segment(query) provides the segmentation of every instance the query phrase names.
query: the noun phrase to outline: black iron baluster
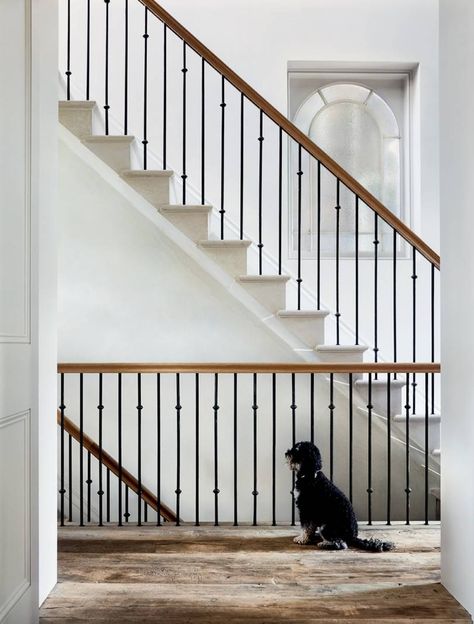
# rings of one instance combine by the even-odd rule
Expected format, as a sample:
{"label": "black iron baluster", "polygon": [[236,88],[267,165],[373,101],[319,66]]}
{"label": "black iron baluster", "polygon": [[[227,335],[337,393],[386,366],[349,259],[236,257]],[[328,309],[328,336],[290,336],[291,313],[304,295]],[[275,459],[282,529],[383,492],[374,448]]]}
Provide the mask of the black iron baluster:
{"label": "black iron baluster", "polygon": [[142,522],[141,504],[142,490],[142,459],[141,455],[142,451],[141,444],[142,446],[142,412],[143,408],[142,403],[142,384],[141,373],[137,373],[137,397],[138,401],[137,408],[137,441],[138,463],[138,489],[137,493],[138,513],[138,526],[141,526]]}
{"label": "black iron baluster", "polygon": [[156,525],[161,527],[161,374],[157,372],[156,379],[156,404],[157,438],[156,436],[157,454],[156,474],[157,480],[157,518]]}
{"label": "black iron baluster", "polygon": [[143,36],[144,42],[144,63],[143,86],[143,138],[142,142],[143,148],[143,169],[147,171],[147,148],[148,144],[147,135],[147,107],[148,77],[148,40],[149,36],[148,31],[148,10],[145,6],[144,25],[144,32]]}
{"label": "black iron baluster", "polygon": [[[395,229],[393,231],[393,300],[393,358],[394,362],[397,362],[397,233]],[[394,379],[396,379],[398,375],[394,374]]]}
{"label": "black iron baluster", "polygon": [[214,403],[213,407],[214,425],[214,487],[213,491],[214,495],[214,525],[218,526],[219,523],[218,518],[218,496],[220,491],[218,487],[218,412],[219,408],[218,401],[218,374],[215,372],[214,379]]}
{"label": "black iron baluster", "polygon": [[[292,447],[296,444],[296,411],[297,407],[296,402],[295,374],[296,373],[291,373],[291,388],[292,402],[290,407],[292,415],[291,419],[292,427]],[[292,500],[291,511],[291,525],[294,526],[295,524],[295,491],[294,493],[295,485],[295,474],[292,470],[292,483],[291,496]]]}
{"label": "black iron baluster", "polygon": [[205,66],[206,62],[203,57],[201,60],[201,204],[204,205],[205,203]]}
{"label": "black iron baluster", "polygon": [[124,135],[128,135],[128,56],[129,52],[128,47],[128,24],[129,14],[128,7],[128,0],[125,0],[124,30]]}
{"label": "black iron baluster", "polygon": [[301,275],[301,225],[302,179],[303,172],[302,169],[302,147],[298,143],[298,169],[297,173],[298,179],[297,204],[297,271],[298,275],[297,280],[297,309],[301,310],[301,284],[302,280]]}
{"label": "black iron baluster", "polygon": [[233,380],[233,446],[233,460],[234,464],[233,469],[233,475],[234,481],[233,485],[234,495],[234,518],[233,525],[238,527],[238,513],[237,509],[238,503],[238,481],[237,483],[238,460],[237,455],[238,443],[237,434],[238,436],[237,426],[238,404],[238,400],[237,396],[238,386],[237,373],[234,373]]}
{"label": "black iron baluster", "polygon": [[372,496],[373,492],[372,483],[372,411],[373,407],[372,402],[372,373],[369,373],[368,378],[368,402],[367,406],[368,414],[368,483],[367,487],[368,501],[368,524],[372,525]]}
{"label": "black iron baluster", "polygon": [[257,435],[257,413],[258,409],[257,398],[257,374],[253,373],[253,403],[252,407],[253,413],[253,489],[252,493],[253,499],[253,526],[257,526],[257,498],[258,494],[257,485],[258,484],[257,477],[257,442],[258,444]]}
{"label": "black iron baluster", "polygon": [[90,98],[90,0],[87,0],[86,36],[86,100],[88,101]]}
{"label": "black iron baluster", "polygon": [[425,427],[424,444],[425,465],[424,472],[424,497],[425,517],[424,524],[429,525],[429,374],[425,372],[425,418],[424,423]]}
{"label": "black iron baluster", "polygon": [[329,409],[330,440],[330,480],[333,481],[334,467],[334,411],[335,407],[334,400],[334,376],[332,372],[330,375],[330,402],[328,407]]}
{"label": "black iron baluster", "polygon": [[405,443],[406,447],[405,462],[405,467],[406,485],[405,489],[406,499],[406,524],[410,525],[410,496],[411,492],[410,483],[410,406],[409,402],[410,374],[406,373],[406,392],[405,415],[406,419],[405,434]]}
{"label": "black iron baluster", "polygon": [[359,343],[359,198],[356,194],[355,199],[355,344],[358,345]]}
{"label": "black iron baluster", "polygon": [[[432,263],[431,268],[431,362],[434,363],[435,359],[435,267]],[[435,414],[435,377],[434,373],[431,373],[431,414]]]}
{"label": "black iron baluster", "polygon": [[352,504],[353,496],[353,435],[354,431],[353,422],[353,374],[349,372],[349,498]]}
{"label": "black iron baluster", "polygon": [[91,475],[91,455],[88,450],[87,457],[87,478],[86,482],[87,486],[87,522],[90,523],[91,521],[91,486],[92,482]]}
{"label": "black iron baluster", "polygon": [[146,502],[144,502],[144,522],[147,523],[148,521],[148,506]]}
{"label": "black iron baluster", "polygon": [[391,375],[389,372],[387,375],[387,525],[391,525]]}
{"label": "black iron baluster", "polygon": [[[379,244],[378,233],[378,217],[377,213],[374,213],[374,239],[373,243],[374,247],[374,349],[373,347],[374,355],[374,361],[378,362],[378,288],[378,248]],[[374,378],[377,379],[377,373]]]}
{"label": "black iron baluster", "polygon": [[315,397],[314,396],[314,387],[315,389],[314,381],[315,381],[314,377],[314,373],[311,373],[310,376],[310,441],[314,444],[314,406],[315,408],[314,401]]}
{"label": "black iron baluster", "polygon": [[282,172],[283,165],[282,160],[282,129],[280,126],[279,131],[279,148],[278,171],[278,274],[281,275],[282,273]]}
{"label": "black iron baluster", "polygon": [[65,74],[66,75],[67,97],[68,102],[71,99],[70,94],[70,80],[71,72],[70,68],[71,48],[70,25],[71,27],[71,0],[67,0],[67,57],[66,64],[67,66]]}
{"label": "black iron baluster", "polygon": [[182,141],[183,145],[182,152],[182,172],[181,176],[182,182],[182,201],[183,205],[186,205],[186,182],[187,178],[186,169],[186,151],[187,147],[186,140],[186,106],[187,84],[186,79],[188,70],[186,64],[186,44],[183,40],[183,61],[182,74],[183,78],[182,95],[183,100],[182,111]]}
{"label": "black iron baluster", "polygon": [[272,526],[276,526],[276,374],[272,372]]}
{"label": "black iron baluster", "polygon": [[102,458],[103,448],[103,408],[104,410],[103,401],[103,373],[99,373],[99,402],[98,406],[99,416],[99,489],[97,493],[99,497],[99,526],[103,526],[103,497],[104,493],[103,488],[103,462]]}
{"label": "black iron baluster", "polygon": [[118,525],[122,527],[122,456],[122,373],[118,373],[118,465],[119,463],[118,470]]}
{"label": "black iron baluster", "polygon": [[64,473],[64,412],[65,408],[64,401],[64,373],[61,373],[60,378],[60,414],[61,422],[60,426],[61,430],[60,445],[60,491],[59,489],[60,497],[60,525],[64,527],[64,496],[65,492]]}
{"label": "black iron baluster", "polygon": [[68,433],[68,484],[69,490],[68,513],[68,518],[69,522],[72,522],[72,501],[73,495],[72,497],[73,488],[72,484],[73,480],[72,467],[72,436]]}
{"label": "black iron baluster", "polygon": [[258,244],[259,264],[259,275],[262,275],[262,252],[263,248],[262,237],[262,212],[263,176],[263,144],[264,140],[263,131],[263,111],[260,109],[259,122],[259,135],[258,139],[259,143],[259,169],[258,192],[258,236],[259,240]]}
{"label": "black iron baluster", "polygon": [[[412,262],[413,266],[412,279],[412,302],[413,306],[412,313],[412,361],[416,363],[416,282],[417,278],[416,269],[416,250],[413,246],[413,251]],[[415,373],[413,373],[412,378],[412,406],[413,414],[417,413],[416,412],[416,386],[417,386]]]}
{"label": "black iron baluster", "polygon": [[199,467],[200,428],[199,426],[200,416],[200,398],[199,373],[195,373],[195,378],[195,525],[199,527]]}
{"label": "black iron baluster", "polygon": [[225,203],[225,190],[224,186],[225,180],[225,169],[224,165],[225,147],[225,109],[226,105],[225,100],[225,79],[222,75],[221,82],[221,101],[220,105],[221,109],[221,146],[220,155],[221,159],[220,168],[220,208],[219,212],[220,214],[220,239],[224,241],[224,217],[225,211],[224,207]]}
{"label": "black iron baluster", "polygon": [[109,6],[110,0],[104,0],[105,6],[105,74],[105,85],[104,94],[105,103],[104,107],[105,115],[105,135],[109,134],[109,86],[108,82],[109,76]]}
{"label": "black iron baluster", "polygon": [[244,207],[244,95],[245,94],[241,93],[240,112],[240,240],[243,240]]}
{"label": "black iron baluster", "polygon": [[163,159],[163,170],[166,170],[167,166],[167,28],[166,24],[163,24]]}
{"label": "black iron baluster", "polygon": [[80,526],[84,526],[84,512],[83,489],[84,482],[83,479],[84,475],[83,466],[83,373],[80,373],[80,405],[79,409],[80,413],[80,457],[79,455],[80,463]]}
{"label": "black iron baluster", "polygon": [[176,397],[177,401],[176,408],[176,485],[177,483],[175,492],[176,496],[176,525],[180,526],[180,497],[181,493],[180,484],[181,454],[181,411],[182,407],[180,401],[180,374],[176,373]]}
{"label": "black iron baluster", "polygon": [[110,523],[110,470],[111,469],[107,468],[106,477],[106,486],[107,490],[106,505],[106,519],[107,523]]}
{"label": "black iron baluster", "polygon": [[317,309],[320,310],[320,302],[321,280],[321,163],[322,162],[318,161],[317,168]]}
{"label": "black iron baluster", "polygon": [[336,344],[340,345],[340,267],[340,192],[340,180],[337,178],[336,191],[336,204],[335,208],[336,214],[336,241],[335,278],[336,310],[335,314],[336,320]]}
{"label": "black iron baluster", "polygon": [[129,521],[130,514],[129,509],[129,488],[127,484],[125,487],[125,514],[124,512],[125,523],[128,523]]}

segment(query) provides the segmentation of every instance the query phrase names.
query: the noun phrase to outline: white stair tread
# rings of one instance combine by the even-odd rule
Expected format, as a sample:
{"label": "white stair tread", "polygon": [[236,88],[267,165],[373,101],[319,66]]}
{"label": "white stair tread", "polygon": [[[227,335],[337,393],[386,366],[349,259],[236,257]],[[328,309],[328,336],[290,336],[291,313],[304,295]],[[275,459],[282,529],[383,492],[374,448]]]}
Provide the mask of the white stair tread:
{"label": "white stair tread", "polygon": [[317,319],[324,318],[329,315],[329,311],[325,310],[281,310],[276,313],[281,318],[296,318],[313,319]]}
{"label": "white stair tread", "polygon": [[217,248],[215,249],[224,248],[245,248],[249,247],[253,242],[249,240],[239,240],[241,239],[231,240],[233,239],[227,240],[209,239],[207,240],[202,240],[197,243],[200,247],[209,248]]}
{"label": "white stair tread", "polygon": [[179,205],[167,204],[165,205],[161,205],[159,209],[161,213],[162,212],[184,214],[209,214],[212,210],[212,206],[208,205]]}
{"label": "white stair tread", "polygon": [[[382,387],[387,387],[388,383],[386,379],[371,379],[371,385],[373,388]],[[405,386],[407,382],[397,379],[391,379],[390,384],[391,388],[401,388]],[[355,385],[364,388],[368,387],[369,383],[368,379],[363,379],[355,381]]]}
{"label": "white stair tread", "polygon": [[[409,420],[416,422],[425,422],[425,415],[426,414],[422,413],[409,414]],[[440,414],[429,414],[428,417],[429,422],[432,423],[440,422],[441,418]],[[399,414],[394,416],[393,420],[396,422],[406,422],[406,414]]]}
{"label": "white stair tread", "polygon": [[431,455],[435,457],[439,457],[441,456],[441,452],[440,449],[433,449],[431,453]]}
{"label": "white stair tread", "polygon": [[96,101],[90,100],[66,100],[62,101],[59,101],[59,107],[63,109],[84,109],[88,110],[93,109],[96,105]]}
{"label": "white stair tread", "polygon": [[170,178],[173,174],[173,170],[142,170],[138,169],[136,170],[125,170],[121,172],[121,177],[155,177],[160,178],[165,177]]}
{"label": "white stair tread", "polygon": [[286,283],[291,277],[287,275],[244,275],[236,278],[238,282],[245,282],[268,283]]}
{"label": "white stair tread", "polygon": [[117,142],[118,143],[122,142],[131,143],[135,140],[135,137],[131,135],[88,135],[81,137],[81,142],[100,143],[100,142],[107,143],[113,143]]}
{"label": "white stair tread", "polygon": [[365,352],[368,348],[367,346],[359,345],[319,345],[315,347],[315,351],[326,352],[332,352],[339,353],[343,352],[352,353],[361,353]]}

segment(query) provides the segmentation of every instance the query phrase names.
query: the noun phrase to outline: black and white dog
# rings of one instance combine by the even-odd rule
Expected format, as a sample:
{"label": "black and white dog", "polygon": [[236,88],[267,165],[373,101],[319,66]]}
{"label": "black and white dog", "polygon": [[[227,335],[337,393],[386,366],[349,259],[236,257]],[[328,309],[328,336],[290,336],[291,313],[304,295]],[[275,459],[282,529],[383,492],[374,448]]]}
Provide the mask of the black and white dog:
{"label": "black and white dog", "polygon": [[322,472],[322,464],[320,450],[312,443],[308,441],[298,443],[285,453],[290,469],[296,472],[295,493],[296,505],[299,511],[302,533],[293,540],[299,544],[318,543],[319,548],[341,550],[351,546],[368,551],[377,552],[388,551],[394,548],[394,543],[373,539],[359,539],[358,534],[358,526],[354,511],[350,502],[343,492],[336,487]]}

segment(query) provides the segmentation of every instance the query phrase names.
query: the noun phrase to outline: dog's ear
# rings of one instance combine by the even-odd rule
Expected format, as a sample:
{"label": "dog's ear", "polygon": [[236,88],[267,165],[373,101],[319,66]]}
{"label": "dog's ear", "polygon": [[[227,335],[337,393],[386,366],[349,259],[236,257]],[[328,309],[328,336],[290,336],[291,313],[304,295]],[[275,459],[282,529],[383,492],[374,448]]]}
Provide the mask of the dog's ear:
{"label": "dog's ear", "polygon": [[304,451],[304,455],[302,459],[300,471],[303,474],[314,476],[314,473],[321,470],[322,466],[321,455],[319,449],[313,444],[308,443]]}

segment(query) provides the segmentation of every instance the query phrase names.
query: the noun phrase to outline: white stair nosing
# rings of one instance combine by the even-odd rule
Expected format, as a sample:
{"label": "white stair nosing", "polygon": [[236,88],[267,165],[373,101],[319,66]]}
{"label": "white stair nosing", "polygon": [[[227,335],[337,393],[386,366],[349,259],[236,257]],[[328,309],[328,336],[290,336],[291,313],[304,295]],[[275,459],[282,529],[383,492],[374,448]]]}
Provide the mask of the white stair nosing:
{"label": "white stair nosing", "polygon": [[276,313],[281,318],[289,318],[294,319],[298,318],[309,319],[324,319],[331,313],[326,310],[281,310]]}
{"label": "white stair nosing", "polygon": [[[409,413],[409,420],[413,422],[424,422],[426,417],[424,414],[417,413],[413,414]],[[441,423],[441,414],[428,414],[428,423]],[[402,414],[396,414],[393,419],[396,422],[406,422],[406,415]]]}
{"label": "white stair nosing", "polygon": [[286,275],[243,275],[236,278],[236,280],[242,283],[285,283],[290,280],[290,276]]}
{"label": "white stair nosing", "polygon": [[185,214],[209,214],[212,210],[212,206],[208,205],[202,205],[198,204],[194,205],[164,204],[159,206],[160,212],[168,213]]}
{"label": "white stair nosing", "polygon": [[78,110],[82,109],[87,110],[92,110],[96,105],[96,101],[92,100],[62,100],[58,102],[59,109],[64,109]]}
{"label": "white stair nosing", "polygon": [[438,448],[431,450],[431,455],[434,457],[438,457],[438,459],[441,455],[441,452],[439,448]]}
{"label": "white stair nosing", "polygon": [[217,240],[210,239],[208,240],[202,240],[197,242],[198,247],[219,249],[232,248],[248,248],[253,242],[249,240],[229,239],[231,240]]}
{"label": "white stair nosing", "polygon": [[131,144],[135,139],[135,137],[131,135],[85,135],[79,139],[84,143],[108,143],[106,142],[115,143],[125,142]]}
{"label": "white stair nosing", "polygon": [[[382,380],[378,379],[374,379],[370,382],[372,387],[381,387],[389,385],[386,379]],[[406,382],[398,379],[391,379],[390,383],[391,387],[398,388],[403,388],[406,384]],[[368,387],[369,383],[367,379],[356,380],[355,385],[357,386],[364,387]]]}
{"label": "white stair nosing", "polygon": [[149,170],[132,169],[128,170],[123,170],[120,174],[121,176],[126,178],[129,177],[147,177],[168,178],[172,177],[174,172],[171,170]]}
{"label": "white stair nosing", "polygon": [[367,346],[359,345],[317,345],[315,348],[316,351],[324,352],[347,353],[361,353],[365,352],[368,348]]}

